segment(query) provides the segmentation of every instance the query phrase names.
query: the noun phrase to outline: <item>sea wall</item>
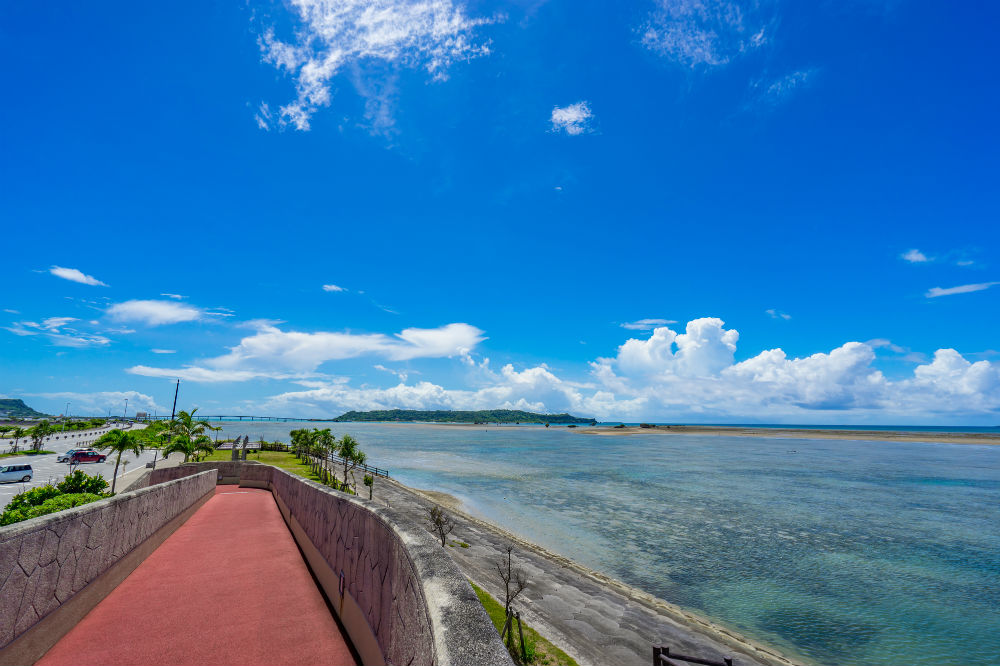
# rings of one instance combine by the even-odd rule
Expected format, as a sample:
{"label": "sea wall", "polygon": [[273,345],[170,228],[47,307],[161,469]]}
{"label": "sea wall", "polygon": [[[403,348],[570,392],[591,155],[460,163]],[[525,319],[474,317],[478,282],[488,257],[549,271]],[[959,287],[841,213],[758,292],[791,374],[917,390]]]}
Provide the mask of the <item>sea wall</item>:
{"label": "sea wall", "polygon": [[120,494],[108,499],[0,528],[0,641],[0,663],[33,663],[127,575],[214,492],[216,474],[198,473],[174,481]]}
{"label": "sea wall", "polygon": [[370,501],[336,491],[271,466],[254,463],[191,463],[151,472],[148,482],[209,470],[219,479],[236,480],[242,486],[270,489],[286,522],[365,664],[414,664],[508,666],[513,663],[489,619],[463,574],[428,531],[400,514]]}

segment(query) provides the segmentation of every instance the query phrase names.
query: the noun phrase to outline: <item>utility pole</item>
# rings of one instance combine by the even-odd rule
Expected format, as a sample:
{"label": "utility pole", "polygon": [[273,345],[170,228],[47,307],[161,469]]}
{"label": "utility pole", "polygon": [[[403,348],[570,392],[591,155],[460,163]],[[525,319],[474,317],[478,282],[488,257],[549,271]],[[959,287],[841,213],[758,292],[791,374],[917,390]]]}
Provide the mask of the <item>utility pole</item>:
{"label": "utility pole", "polygon": [[171,415],[171,422],[175,418],[176,408],[177,399],[179,390],[179,379],[177,379],[175,390],[175,395]]}

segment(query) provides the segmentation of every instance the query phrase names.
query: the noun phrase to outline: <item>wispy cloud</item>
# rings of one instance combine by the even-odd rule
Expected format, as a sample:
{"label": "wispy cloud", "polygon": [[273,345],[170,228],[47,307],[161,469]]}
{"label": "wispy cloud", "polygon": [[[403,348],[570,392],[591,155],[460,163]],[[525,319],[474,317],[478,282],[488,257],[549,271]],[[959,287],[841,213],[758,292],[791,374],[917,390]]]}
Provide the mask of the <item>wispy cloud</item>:
{"label": "wispy cloud", "polygon": [[300,130],[309,130],[311,118],[319,108],[330,105],[332,79],[348,66],[359,63],[379,62],[424,69],[436,80],[446,78],[447,69],[456,61],[472,59],[489,53],[489,42],[479,42],[472,36],[476,29],[495,19],[471,18],[451,0],[384,0],[375,6],[368,0],[291,0],[290,4],[297,15],[299,27],[293,40],[286,42],[276,37],[273,28],[266,29],[259,41],[264,61],[290,73],[296,80],[297,98],[274,113],[262,104],[255,118],[259,126],[269,129],[276,121],[280,126],[291,125]]}
{"label": "wispy cloud", "polygon": [[590,123],[594,116],[587,101],[580,101],[565,107],[554,107],[550,116],[552,131],[564,131],[573,137],[591,131]]}
{"label": "wispy cloud", "polygon": [[206,314],[200,309],[192,306],[171,301],[147,300],[131,300],[115,304],[107,309],[107,314],[118,321],[142,323],[149,326],[154,326],[200,320]]}
{"label": "wispy cloud", "polygon": [[643,45],[652,51],[680,65],[693,68],[701,66],[712,67],[724,65],[740,55],[759,49],[768,42],[769,23],[760,16],[761,3],[742,5],[722,0],[654,0],[655,8],[639,31]]}
{"label": "wispy cloud", "polygon": [[150,350],[156,354],[172,354],[176,353],[176,350],[168,349],[163,349],[155,348]]}
{"label": "wispy cloud", "polygon": [[632,322],[628,322],[620,324],[620,327],[631,330],[651,330],[657,327],[664,326],[671,324],[677,323],[676,320],[672,320],[656,318],[648,318],[646,319],[642,319]]}
{"label": "wispy cloud", "polygon": [[171,293],[162,293],[159,295],[176,300],[182,300],[185,298],[183,295]]}
{"label": "wispy cloud", "polygon": [[42,335],[54,345],[62,347],[83,348],[109,345],[112,340],[100,334],[83,332],[68,326],[79,319],[72,317],[50,317],[41,322],[27,321],[16,322],[10,327],[4,327],[8,331],[19,336],[29,336]]}
{"label": "wispy cloud", "polygon": [[914,248],[908,250],[900,255],[901,259],[910,263],[924,263],[929,262],[932,260],[918,249]]}
{"label": "wispy cloud", "polygon": [[790,320],[792,318],[789,314],[779,311],[775,309],[767,309],[766,312],[771,318],[776,319]]}
{"label": "wispy cloud", "polygon": [[947,288],[933,287],[925,293],[926,298],[932,298],[981,291],[988,289],[996,285],[1000,284],[1000,282],[995,281],[983,283],[970,284]]}
{"label": "wispy cloud", "polygon": [[797,70],[775,79],[762,78],[750,83],[750,99],[745,108],[749,109],[763,109],[776,107],[789,99],[798,91],[809,85],[815,76],[817,70],[813,69]]}
{"label": "wispy cloud", "polygon": [[52,266],[49,270],[50,274],[63,279],[87,285],[96,286],[108,286],[107,284],[90,275],[85,274],[79,270],[74,268],[69,268],[57,266]]}
{"label": "wispy cloud", "polygon": [[348,291],[342,287],[335,284],[326,284],[322,286],[323,291],[330,292],[341,292]]}
{"label": "wispy cloud", "polygon": [[6,309],[6,308],[2,311],[9,314],[19,314],[21,313],[17,310],[11,309]]}

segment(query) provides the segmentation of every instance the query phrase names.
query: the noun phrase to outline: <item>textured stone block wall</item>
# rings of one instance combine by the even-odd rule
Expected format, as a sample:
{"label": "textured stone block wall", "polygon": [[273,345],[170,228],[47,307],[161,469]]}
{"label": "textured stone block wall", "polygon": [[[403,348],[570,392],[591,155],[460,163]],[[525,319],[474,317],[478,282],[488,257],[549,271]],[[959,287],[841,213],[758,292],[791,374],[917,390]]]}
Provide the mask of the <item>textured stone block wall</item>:
{"label": "textured stone block wall", "polygon": [[0,528],[0,650],[93,581],[158,530],[214,489],[217,481],[212,473],[196,476],[127,493],[76,508]]}

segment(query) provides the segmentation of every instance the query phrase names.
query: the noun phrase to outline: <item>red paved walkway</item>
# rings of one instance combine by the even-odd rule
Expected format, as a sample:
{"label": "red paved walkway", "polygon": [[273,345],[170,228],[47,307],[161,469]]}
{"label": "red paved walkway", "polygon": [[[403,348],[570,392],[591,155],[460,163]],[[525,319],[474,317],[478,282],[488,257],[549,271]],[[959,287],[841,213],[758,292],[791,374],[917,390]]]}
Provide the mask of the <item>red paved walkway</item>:
{"label": "red paved walkway", "polygon": [[356,664],[324,600],[316,586],[269,491],[220,485],[215,495],[155,551],[137,569],[36,663],[44,665],[119,664],[132,666],[162,664],[220,665],[225,664]]}

